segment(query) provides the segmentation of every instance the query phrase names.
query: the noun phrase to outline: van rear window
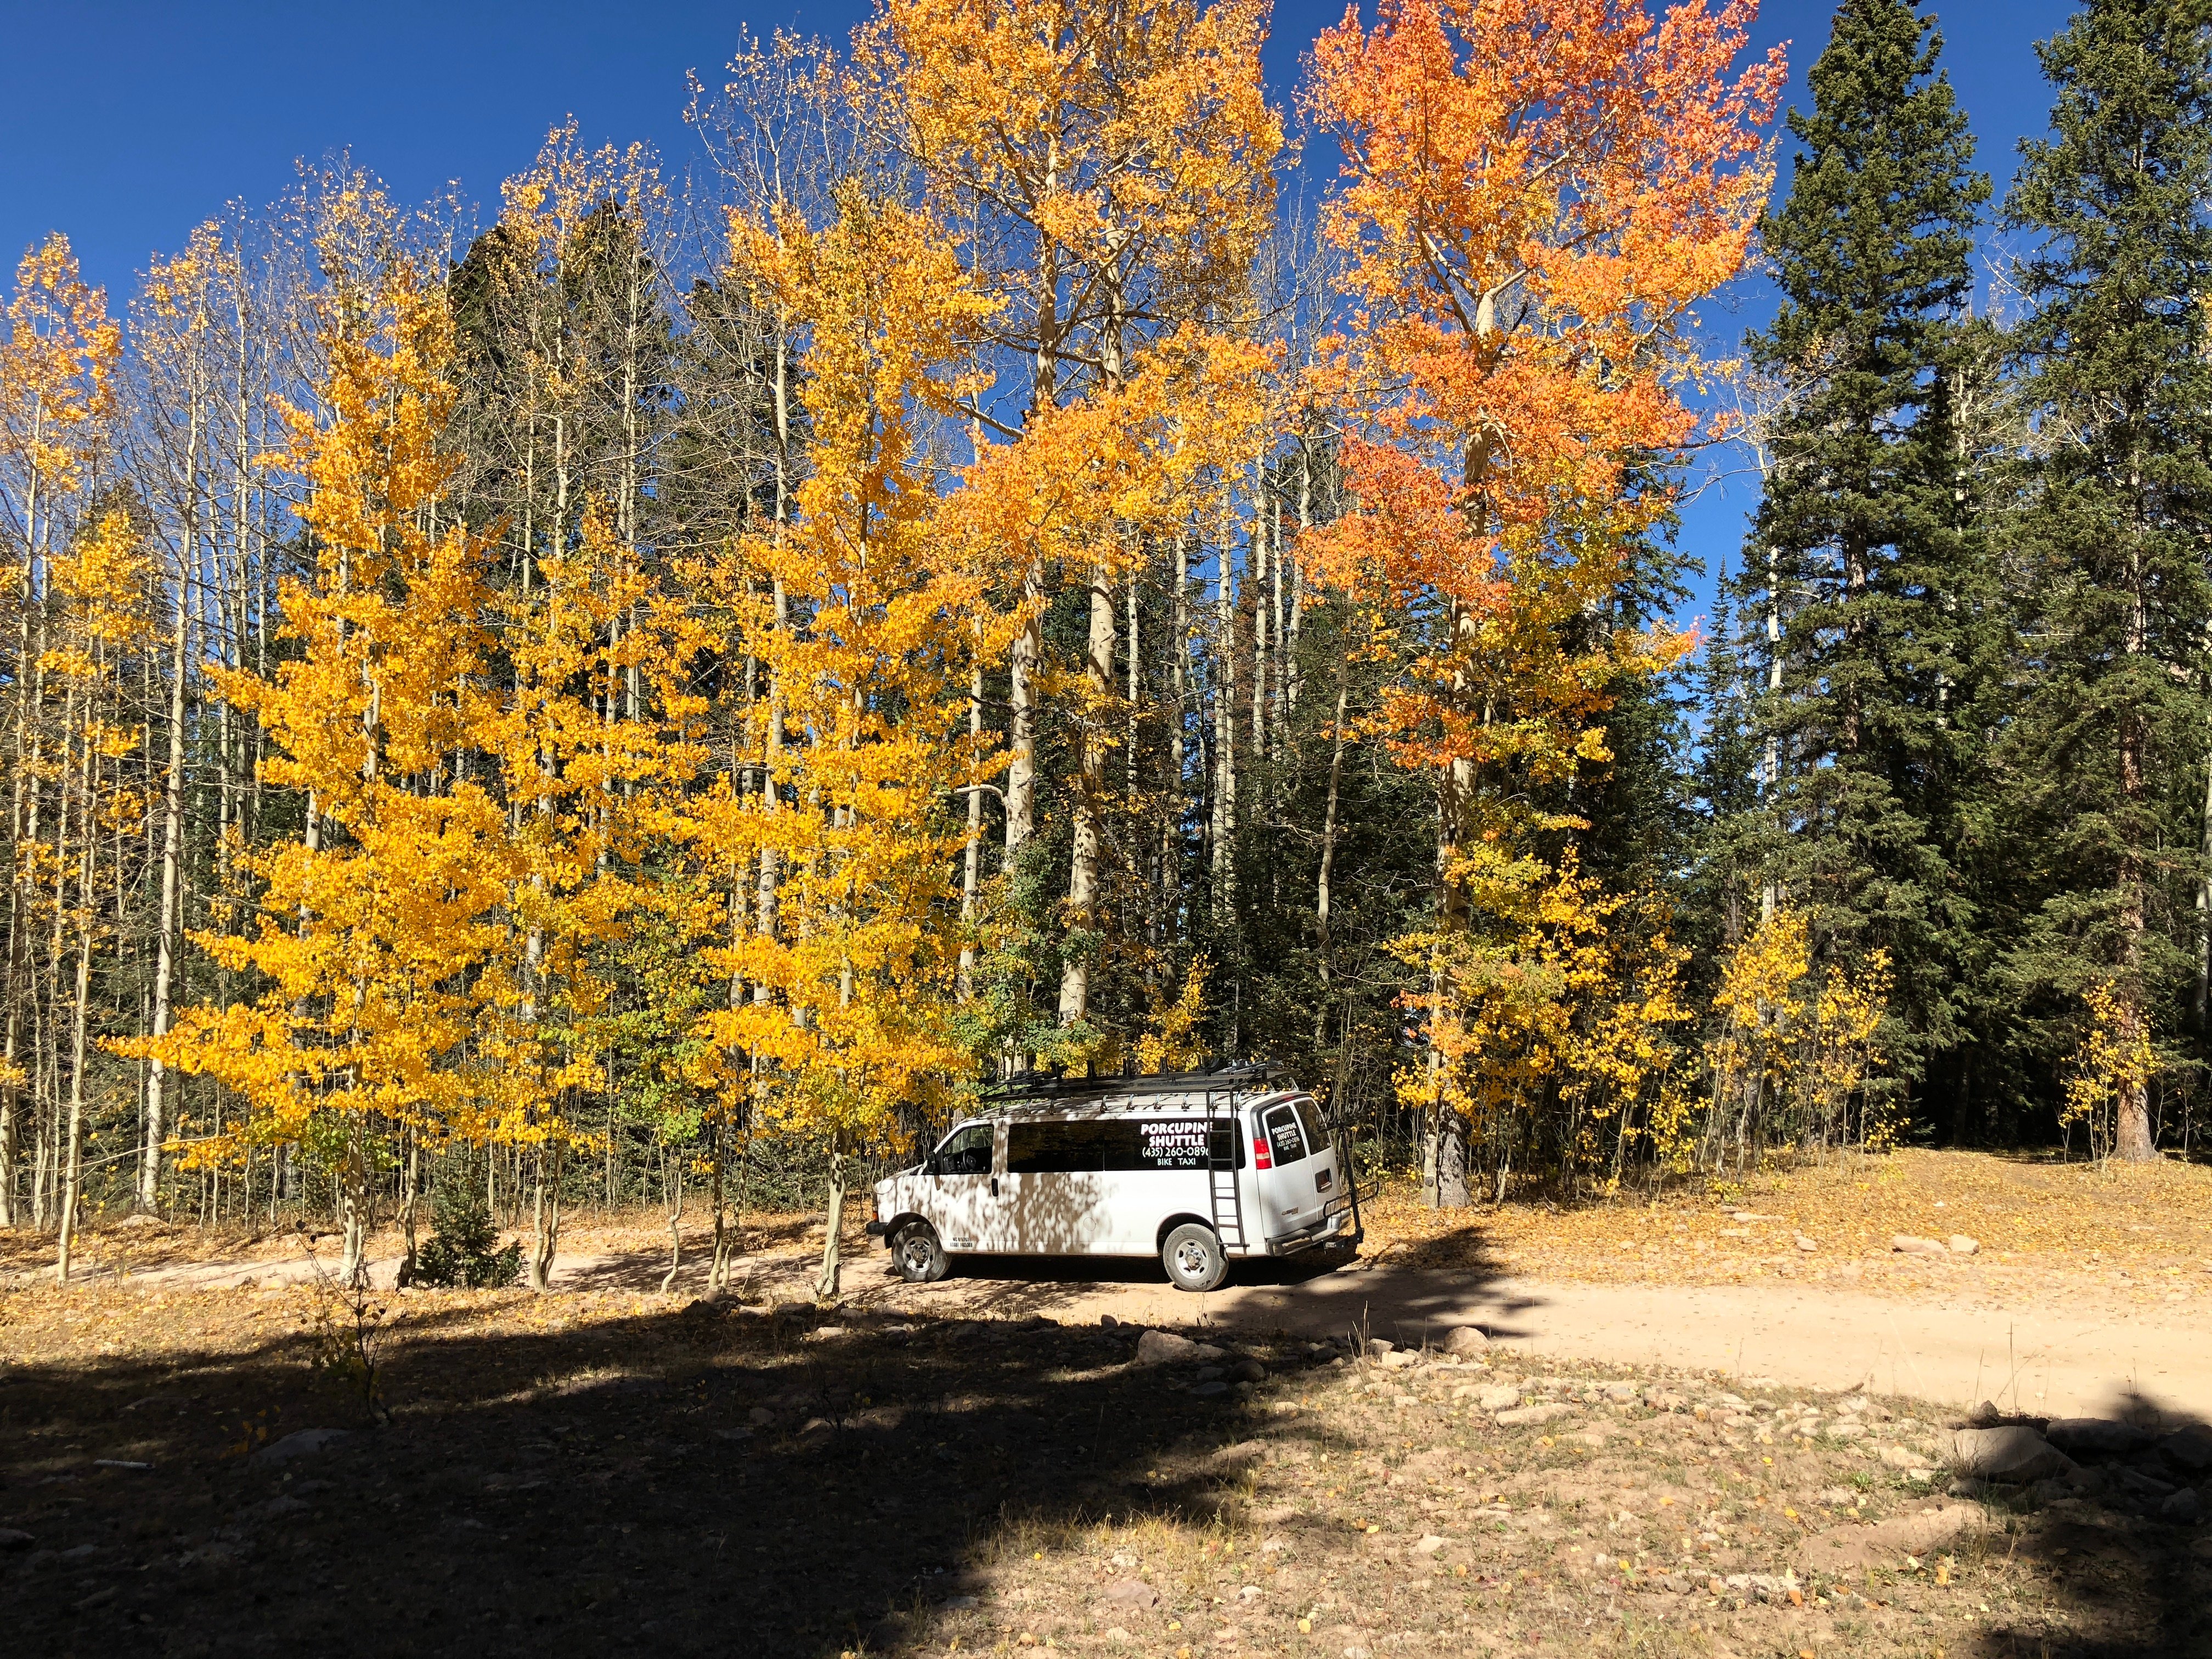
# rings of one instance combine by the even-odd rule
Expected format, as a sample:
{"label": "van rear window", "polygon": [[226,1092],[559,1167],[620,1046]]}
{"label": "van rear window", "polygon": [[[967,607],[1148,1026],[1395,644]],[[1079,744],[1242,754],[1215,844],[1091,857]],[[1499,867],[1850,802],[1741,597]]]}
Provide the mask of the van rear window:
{"label": "van rear window", "polygon": [[1128,1172],[1206,1169],[1211,1157],[1229,1159],[1240,1170],[1245,1159],[1242,1139],[1225,1119],[1174,1118],[1017,1122],[1009,1126],[1008,1173]]}
{"label": "van rear window", "polygon": [[1284,1166],[1301,1162],[1308,1154],[1297,1115],[1288,1103],[1272,1108],[1264,1116],[1264,1128],[1269,1139],[1271,1155],[1276,1165]]}

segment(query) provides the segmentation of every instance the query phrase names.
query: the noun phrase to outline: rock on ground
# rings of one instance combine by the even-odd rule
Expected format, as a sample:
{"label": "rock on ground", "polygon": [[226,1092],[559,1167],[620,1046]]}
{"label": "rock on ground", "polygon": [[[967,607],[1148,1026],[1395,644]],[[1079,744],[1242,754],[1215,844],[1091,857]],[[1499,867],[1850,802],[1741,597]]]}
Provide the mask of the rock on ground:
{"label": "rock on ground", "polygon": [[2191,1424],[2165,1437],[2159,1443],[2160,1450],[2168,1462],[2191,1473],[2201,1474],[2212,1468],[2212,1427],[2203,1424]]}
{"label": "rock on ground", "polygon": [[2154,1437],[2148,1431],[2132,1424],[2092,1418],[2055,1419],[2048,1425],[2044,1436],[2051,1444],[2070,1455],[2125,1455],[2150,1446]]}
{"label": "rock on ground", "polygon": [[1188,1339],[1170,1332],[1147,1329],[1139,1339],[1130,1364],[1140,1367],[1194,1360],[1199,1358],[1200,1345]]}
{"label": "rock on ground", "polygon": [[250,1461],[252,1466],[264,1468],[277,1467],[305,1455],[319,1454],[337,1442],[348,1437],[349,1431],[322,1428],[297,1431],[270,1443],[253,1454]]}
{"label": "rock on ground", "polygon": [[1446,1338],[1443,1346],[1444,1353],[1455,1357],[1471,1357],[1483,1354],[1489,1346],[1489,1339],[1480,1328],[1471,1326],[1462,1326],[1453,1329]]}
{"label": "rock on ground", "polygon": [[2018,1425],[1961,1430],[1954,1436],[1951,1462],[1961,1475],[2005,1484],[2025,1484],[2064,1474],[2075,1467],[2068,1456],[2032,1429]]}
{"label": "rock on ground", "polygon": [[1562,1403],[1547,1403],[1520,1407],[1497,1413],[1496,1420],[1502,1426],[1521,1426],[1547,1423],[1571,1415],[1573,1408]]}

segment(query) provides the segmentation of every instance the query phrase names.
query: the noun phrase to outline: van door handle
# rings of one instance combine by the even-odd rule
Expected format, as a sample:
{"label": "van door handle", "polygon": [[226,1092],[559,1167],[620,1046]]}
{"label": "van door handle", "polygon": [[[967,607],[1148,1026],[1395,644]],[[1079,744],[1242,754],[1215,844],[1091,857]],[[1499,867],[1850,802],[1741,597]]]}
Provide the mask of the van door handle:
{"label": "van door handle", "polygon": [[990,1188],[991,1195],[994,1197],[999,1196],[1000,1193],[999,1177],[994,1176],[991,1179]]}

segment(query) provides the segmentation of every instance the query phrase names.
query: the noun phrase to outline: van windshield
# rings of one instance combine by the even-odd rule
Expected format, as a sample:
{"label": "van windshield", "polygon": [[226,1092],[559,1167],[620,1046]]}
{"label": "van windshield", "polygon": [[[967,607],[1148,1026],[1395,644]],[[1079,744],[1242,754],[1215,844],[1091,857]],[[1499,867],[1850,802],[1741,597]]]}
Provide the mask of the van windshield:
{"label": "van windshield", "polygon": [[993,1154],[993,1130],[988,1123],[971,1124],[952,1133],[939,1147],[933,1159],[939,1173],[949,1175],[988,1175],[991,1171]]}

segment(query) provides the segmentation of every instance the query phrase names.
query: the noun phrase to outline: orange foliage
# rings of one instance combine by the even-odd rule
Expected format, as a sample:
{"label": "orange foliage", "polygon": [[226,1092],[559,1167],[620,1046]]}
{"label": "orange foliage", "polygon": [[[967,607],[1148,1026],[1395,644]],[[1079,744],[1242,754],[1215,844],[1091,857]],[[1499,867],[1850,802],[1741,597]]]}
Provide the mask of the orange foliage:
{"label": "orange foliage", "polygon": [[1515,763],[1549,775],[1603,753],[1591,725],[1618,673],[1673,660],[1687,642],[1664,632],[1568,648],[1562,627],[1610,595],[1622,549],[1672,505],[1665,490],[1630,488],[1629,465],[1687,441],[1697,424],[1676,392],[1690,365],[1683,333],[1688,307],[1741,270],[1771,179],[1754,130],[1770,114],[1785,73],[1779,52],[1731,77],[1754,4],[1732,0],[1716,14],[1689,0],[1655,20],[1644,8],[1588,0],[1391,0],[1370,32],[1351,14],[1317,42],[1309,102],[1346,145],[1346,186],[1328,213],[1327,234],[1350,256],[1356,312],[1332,367],[1341,393],[1371,414],[1368,432],[1346,441],[1345,464],[1359,508],[1309,545],[1334,581],[1397,601],[1431,594],[1451,612],[1389,711],[1408,759]]}
{"label": "orange foliage", "polygon": [[[1678,660],[1690,640],[1662,626],[1616,629],[1608,622],[1632,549],[1672,507],[1672,492],[1644,474],[1692,437],[1697,422],[1678,393],[1693,363],[1685,335],[1689,306],[1741,269],[1771,178],[1757,136],[1784,77],[1780,53],[1734,73],[1753,4],[1684,0],[1663,15],[1602,0],[1388,0],[1371,31],[1352,12],[1316,43],[1308,104],[1345,147],[1346,188],[1328,210],[1324,234],[1348,257],[1352,314],[1321,371],[1324,386],[1364,419],[1343,447],[1353,509],[1304,544],[1329,580],[1370,605],[1379,641],[1404,661],[1376,721],[1402,762],[1435,771],[1440,796],[1441,926],[1403,944],[1430,967],[1431,1066],[1401,1091],[1433,1113],[1468,1109],[1501,1079],[1520,1075],[1513,1104],[1538,1091],[1586,1091],[1589,1079],[1555,1077],[1577,1046],[1615,1086],[1654,1072],[1660,1054],[1651,1032],[1680,1016],[1670,992],[1632,990],[1607,971],[1563,972],[1601,939],[1613,906],[1547,848],[1582,823],[1540,793],[1610,758],[1602,720],[1620,678]],[[1547,1030],[1610,1032],[1602,1042],[1560,1044]]]}

